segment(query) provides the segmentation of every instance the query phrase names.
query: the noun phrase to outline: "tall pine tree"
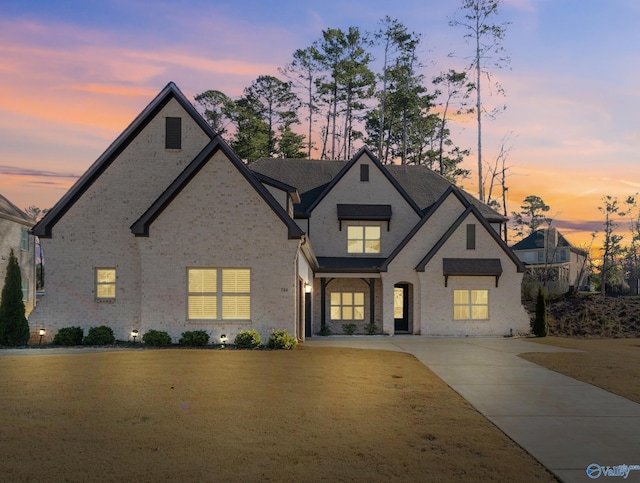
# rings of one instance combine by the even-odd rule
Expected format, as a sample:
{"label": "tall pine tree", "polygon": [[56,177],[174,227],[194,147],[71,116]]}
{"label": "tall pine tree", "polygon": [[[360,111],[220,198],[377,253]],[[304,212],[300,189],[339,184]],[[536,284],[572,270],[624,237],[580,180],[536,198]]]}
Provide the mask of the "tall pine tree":
{"label": "tall pine tree", "polygon": [[29,327],[25,315],[25,308],[22,293],[22,285],[20,268],[17,259],[14,254],[13,250],[11,250],[5,278],[4,286],[2,290],[0,302],[0,345],[15,346],[22,346],[27,344],[29,337]]}

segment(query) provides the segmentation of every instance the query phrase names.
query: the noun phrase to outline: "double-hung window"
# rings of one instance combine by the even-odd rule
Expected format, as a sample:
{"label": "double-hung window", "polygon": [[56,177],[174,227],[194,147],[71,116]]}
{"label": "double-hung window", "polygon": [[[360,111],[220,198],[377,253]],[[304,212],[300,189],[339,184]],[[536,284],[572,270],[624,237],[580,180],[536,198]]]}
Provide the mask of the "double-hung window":
{"label": "double-hung window", "polygon": [[351,254],[359,254],[380,253],[381,249],[381,231],[380,226],[362,226],[352,225],[347,227],[347,251]]}
{"label": "double-hung window", "polygon": [[188,320],[250,320],[251,312],[250,269],[216,268],[188,268]]}
{"label": "double-hung window", "polygon": [[96,288],[96,300],[114,300],[116,296],[116,268],[96,268],[95,272]]}
{"label": "double-hung window", "polygon": [[364,320],[365,315],[364,310],[364,292],[333,292],[331,295],[331,320]]}
{"label": "double-hung window", "polygon": [[453,303],[454,315],[454,320],[487,320],[489,317],[489,290],[454,290],[454,299]]}

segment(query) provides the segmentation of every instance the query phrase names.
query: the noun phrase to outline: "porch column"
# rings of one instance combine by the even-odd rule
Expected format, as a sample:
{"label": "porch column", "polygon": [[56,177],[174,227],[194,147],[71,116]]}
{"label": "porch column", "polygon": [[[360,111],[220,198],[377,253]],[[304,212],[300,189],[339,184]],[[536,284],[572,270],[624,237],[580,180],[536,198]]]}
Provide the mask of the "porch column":
{"label": "porch column", "polygon": [[375,278],[370,278],[369,286],[370,288],[370,323],[372,327],[375,323]]}
{"label": "porch column", "polygon": [[320,292],[321,300],[321,330],[324,334],[324,330],[326,323],[326,289],[327,283],[326,278],[322,277],[320,280],[321,294]]}

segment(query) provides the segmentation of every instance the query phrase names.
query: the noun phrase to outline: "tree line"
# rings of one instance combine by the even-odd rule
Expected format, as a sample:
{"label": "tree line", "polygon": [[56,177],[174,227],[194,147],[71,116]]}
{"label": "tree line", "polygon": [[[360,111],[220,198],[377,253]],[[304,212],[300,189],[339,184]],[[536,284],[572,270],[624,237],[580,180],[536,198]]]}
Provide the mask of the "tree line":
{"label": "tree line", "polygon": [[[601,198],[601,205],[597,207],[603,217],[601,230],[597,230],[592,233],[590,243],[582,248],[587,256],[584,268],[590,272],[590,282],[603,295],[640,295],[640,207],[637,193],[622,199],[607,194]],[[529,195],[524,199],[519,211],[512,212],[511,228],[517,240],[523,239],[541,229],[551,229],[554,220],[549,216],[550,208],[539,196]],[[600,236],[602,245],[598,250],[600,255],[592,258],[593,243]],[[542,284],[548,281],[549,271],[544,270]]]}
{"label": "tree line", "polygon": [[[502,0],[462,0],[458,18],[450,21],[452,27],[462,27],[474,46],[467,69],[441,71],[428,80],[424,74],[426,64],[424,39],[421,34],[411,31],[400,21],[387,16],[380,20],[375,31],[367,32],[355,26],[344,29],[327,28],[310,46],[294,50],[289,62],[278,69],[280,76],[260,75],[235,99],[218,90],[207,90],[195,96],[196,105],[215,132],[222,136],[243,160],[250,163],[262,157],[348,159],[364,144],[372,148],[382,163],[424,164],[453,182],[469,176],[470,171],[460,165],[471,150],[460,146],[451,135],[450,124],[454,116],[477,114],[478,127],[478,163],[482,187],[481,124],[483,116],[488,115],[480,97],[480,85],[486,70],[485,63],[499,66],[504,59],[496,60],[495,55],[500,52],[506,24],[496,25],[492,21]],[[475,106],[471,99],[475,92]],[[481,201],[485,191],[481,187]]]}

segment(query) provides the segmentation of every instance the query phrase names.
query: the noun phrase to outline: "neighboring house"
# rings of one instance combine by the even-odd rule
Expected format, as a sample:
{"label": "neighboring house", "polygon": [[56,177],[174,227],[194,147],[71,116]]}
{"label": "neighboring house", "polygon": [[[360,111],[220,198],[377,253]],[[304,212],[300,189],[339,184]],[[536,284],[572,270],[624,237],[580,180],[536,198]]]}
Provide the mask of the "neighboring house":
{"label": "neighboring house", "polygon": [[535,280],[557,282],[568,290],[571,287],[579,288],[588,285],[587,251],[574,246],[555,228],[539,229],[514,245],[511,248],[525,265],[527,270]]}
{"label": "neighboring house", "polygon": [[12,249],[18,261],[21,271],[22,289],[26,315],[28,316],[35,306],[36,296],[35,249],[35,238],[30,234],[30,230],[35,224],[25,213],[0,194],[0,292],[4,285],[8,260]]}
{"label": "neighboring house", "polygon": [[340,334],[343,324],[355,324],[360,334],[372,323],[380,334],[404,333],[434,335],[502,335],[529,332],[529,319],[519,301],[523,266],[497,234],[504,218],[426,168],[418,166],[384,166],[365,148],[349,162],[267,159],[246,166],[213,131],[174,84],[169,84],[34,228],[47,254],[47,292],[31,317],[48,329],[48,337],[61,327],[109,325],[118,339],[127,340],[132,330],[164,329],[176,340],[184,330],[207,330],[215,342],[224,334],[231,340],[242,329],[256,329],[265,338],[275,329],[285,329],[302,339],[316,334],[325,326]]}

